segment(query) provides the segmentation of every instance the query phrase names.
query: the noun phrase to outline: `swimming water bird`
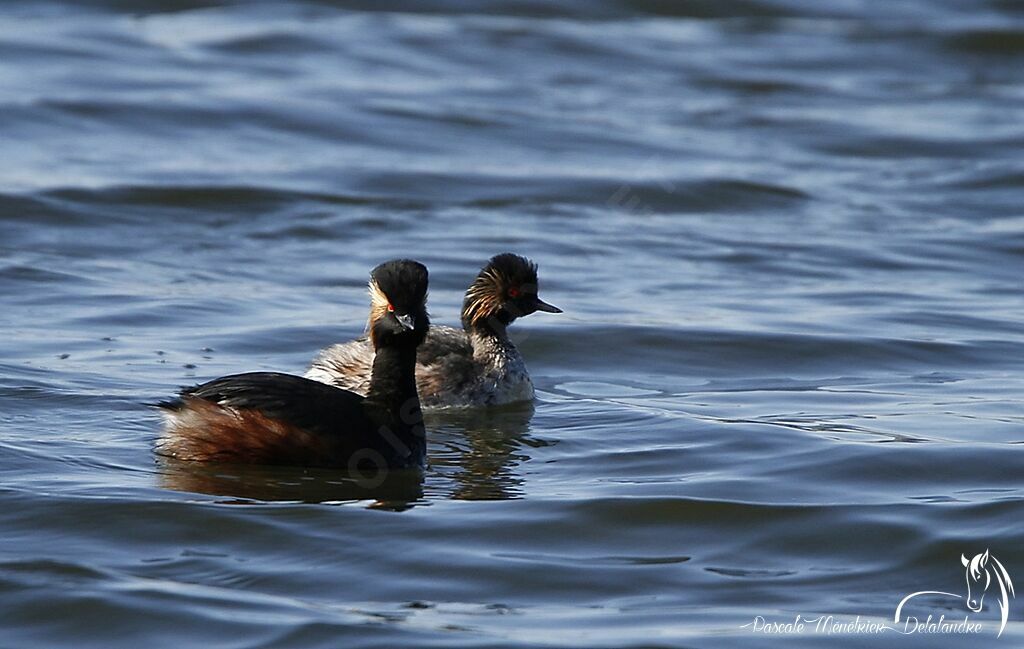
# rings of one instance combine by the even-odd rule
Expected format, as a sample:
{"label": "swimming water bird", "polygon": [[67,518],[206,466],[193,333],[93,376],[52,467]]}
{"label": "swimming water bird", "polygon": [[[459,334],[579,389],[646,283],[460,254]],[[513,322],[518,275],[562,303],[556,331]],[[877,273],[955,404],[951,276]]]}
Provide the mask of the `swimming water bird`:
{"label": "swimming water bird", "polygon": [[[418,349],[416,375],[421,404],[429,408],[490,406],[534,399],[534,389],[522,356],[507,334],[507,328],[517,318],[537,312],[562,313],[560,309],[541,300],[538,296],[537,265],[524,257],[505,252],[490,259],[467,290],[462,308],[462,330],[444,326],[432,327],[425,341]],[[371,369],[374,363],[374,350],[367,336],[356,340],[331,346],[321,351],[305,374],[309,378],[362,394],[371,388]]]}
{"label": "swimming water bird", "polygon": [[424,265],[407,259],[383,263],[372,270],[370,283],[371,309],[368,325],[369,339],[375,351],[365,396],[302,377],[272,372],[258,372],[226,376],[182,391],[177,399],[158,404],[166,416],[165,432],[157,445],[158,454],[184,460],[236,463],[342,467],[356,470],[421,466],[425,463],[425,436],[415,380],[416,347],[425,339],[429,326],[426,304],[428,273]]}

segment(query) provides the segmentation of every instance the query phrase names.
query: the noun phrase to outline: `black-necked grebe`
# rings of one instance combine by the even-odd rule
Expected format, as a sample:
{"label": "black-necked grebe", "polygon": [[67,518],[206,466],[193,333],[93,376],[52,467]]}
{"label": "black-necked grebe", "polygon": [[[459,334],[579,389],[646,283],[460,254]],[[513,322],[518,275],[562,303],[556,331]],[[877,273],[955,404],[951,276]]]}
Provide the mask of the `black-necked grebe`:
{"label": "black-necked grebe", "polygon": [[426,304],[428,273],[422,264],[406,259],[379,264],[371,273],[369,335],[376,351],[365,397],[309,379],[280,373],[260,372],[223,377],[182,391],[177,399],[159,404],[166,416],[165,432],[156,447],[159,454],[183,460],[260,464],[347,467],[353,469],[422,466],[425,460],[425,438],[415,380],[416,348],[425,339],[429,326]]}
{"label": "black-necked grebe", "polygon": [[[534,389],[521,354],[507,335],[507,328],[516,318],[540,311],[559,314],[561,310],[538,299],[537,265],[522,256],[506,253],[494,256],[480,272],[465,294],[462,310],[462,330],[444,326],[432,327],[425,342],[418,349],[416,375],[421,403],[428,408],[486,406],[533,400]],[[365,335],[357,340],[331,346],[321,351],[305,374],[307,378],[364,394],[370,389],[374,349]]]}

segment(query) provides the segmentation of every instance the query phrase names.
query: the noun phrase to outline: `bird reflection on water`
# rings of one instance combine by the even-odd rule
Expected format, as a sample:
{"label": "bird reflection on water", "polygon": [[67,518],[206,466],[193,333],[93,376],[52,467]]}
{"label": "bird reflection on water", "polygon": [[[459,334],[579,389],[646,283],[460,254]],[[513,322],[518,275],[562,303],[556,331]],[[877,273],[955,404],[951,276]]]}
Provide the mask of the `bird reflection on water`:
{"label": "bird reflection on water", "polygon": [[426,412],[424,418],[430,441],[428,448],[431,478],[439,480],[445,497],[456,500],[501,500],[518,498],[523,495],[523,478],[518,468],[530,458],[530,448],[547,446],[550,442],[530,436],[530,422],[534,413],[534,404],[527,402],[483,410],[470,410]]}
{"label": "bird reflection on water", "polygon": [[226,497],[225,503],[251,504],[255,502],[294,502],[331,504],[366,503],[369,508],[402,511],[441,498],[456,500],[501,500],[521,497],[523,481],[518,469],[530,456],[529,449],[549,444],[529,435],[533,404],[518,404],[486,410],[444,411],[425,414],[428,436],[428,468],[425,473],[415,469],[389,470],[374,475],[349,473],[335,469],[247,465],[208,464],[161,459],[159,466],[159,486],[170,490]]}
{"label": "bird reflection on water", "polygon": [[418,469],[386,469],[375,475],[349,473],[343,470],[331,469],[258,465],[197,463],[165,459],[160,460],[160,486],[169,490],[199,493],[229,498],[218,502],[226,504],[252,504],[256,502],[292,502],[334,504],[369,501],[369,507],[398,511],[402,511],[422,502],[423,494],[423,473]]}

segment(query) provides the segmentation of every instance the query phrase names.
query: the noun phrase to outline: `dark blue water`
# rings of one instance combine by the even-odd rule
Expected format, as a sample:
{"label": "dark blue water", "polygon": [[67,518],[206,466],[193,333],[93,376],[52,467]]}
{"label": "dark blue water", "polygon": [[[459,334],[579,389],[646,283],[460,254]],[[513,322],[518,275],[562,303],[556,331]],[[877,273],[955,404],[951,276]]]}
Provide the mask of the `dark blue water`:
{"label": "dark blue water", "polygon": [[[2,647],[999,647],[1024,642],[1024,600],[1007,599],[1009,621],[1000,638],[1000,594],[993,581],[980,614],[966,610],[962,560],[986,551],[1024,584],[1024,156],[1024,5],[1010,1],[583,1],[275,3],[111,0],[70,3],[5,2],[0,7],[0,641]],[[430,416],[429,471],[366,490],[336,472],[172,465],[153,458],[159,418],[145,406],[188,384],[247,369],[301,372],[318,348],[362,332],[367,271],[384,259],[411,255],[430,266],[433,320],[455,324],[463,290],[487,257],[509,249],[540,263],[542,295],[566,314],[531,316],[513,329],[539,390],[536,408]],[[888,623],[903,596],[925,589],[952,593],[912,600],[911,615],[977,622],[976,634],[818,631],[769,634],[751,624],[820,618]]]}

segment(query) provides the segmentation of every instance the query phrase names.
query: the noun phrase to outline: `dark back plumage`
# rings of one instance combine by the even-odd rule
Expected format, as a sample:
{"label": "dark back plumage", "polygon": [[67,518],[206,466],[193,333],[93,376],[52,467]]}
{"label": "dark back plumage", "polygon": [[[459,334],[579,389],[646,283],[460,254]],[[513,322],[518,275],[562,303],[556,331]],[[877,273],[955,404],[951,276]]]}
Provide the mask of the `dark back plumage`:
{"label": "dark back plumage", "polygon": [[[362,431],[372,430],[370,421],[361,408],[363,398],[355,394],[300,377],[277,373],[259,372],[222,377],[201,385],[182,390],[178,398],[158,404],[166,413],[168,429],[157,445],[158,454],[185,460],[316,466],[340,466],[351,453],[372,443],[373,439]],[[341,436],[336,434],[339,422],[346,422],[356,434]]]}

